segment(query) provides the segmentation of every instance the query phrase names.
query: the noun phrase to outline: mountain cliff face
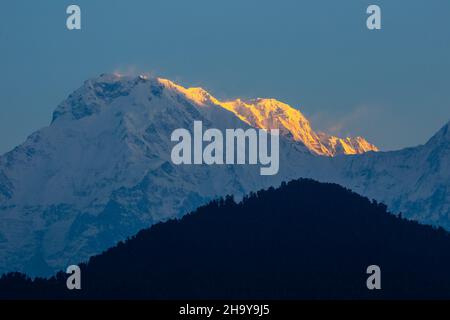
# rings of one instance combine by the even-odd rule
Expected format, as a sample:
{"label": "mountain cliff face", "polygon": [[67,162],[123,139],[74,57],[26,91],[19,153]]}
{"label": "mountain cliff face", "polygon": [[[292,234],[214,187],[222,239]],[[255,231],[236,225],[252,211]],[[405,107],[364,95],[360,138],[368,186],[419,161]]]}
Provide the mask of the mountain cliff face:
{"label": "mountain cliff face", "polygon": [[[32,275],[44,275],[73,263],[78,263],[157,222],[179,217],[214,198],[232,193],[238,199],[248,192],[279,185],[283,181],[304,177],[340,183],[362,194],[386,203],[392,209],[423,222],[438,224],[450,229],[449,210],[449,146],[448,125],[425,145],[395,152],[370,152],[357,155],[342,155],[377,149],[361,138],[341,139],[315,133],[300,112],[275,100],[259,99],[249,102],[220,102],[201,88],[186,89],[168,80],[143,77],[124,77],[117,75],[103,75],[98,78],[87,81],[55,110],[51,125],[34,133],[20,146],[0,157],[0,272],[13,270],[24,271]],[[260,176],[258,166],[244,165],[173,165],[170,156],[174,143],[169,140],[174,129],[185,128],[191,132],[194,120],[202,120],[204,128],[280,128],[280,172],[274,176]]]}

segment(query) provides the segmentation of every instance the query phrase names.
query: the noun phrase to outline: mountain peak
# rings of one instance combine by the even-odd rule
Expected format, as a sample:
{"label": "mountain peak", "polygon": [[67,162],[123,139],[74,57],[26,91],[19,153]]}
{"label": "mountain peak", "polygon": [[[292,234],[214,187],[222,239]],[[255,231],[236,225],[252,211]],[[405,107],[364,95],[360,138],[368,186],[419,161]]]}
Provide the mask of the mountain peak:
{"label": "mountain peak", "polygon": [[[136,86],[149,80],[148,78],[142,75],[138,76],[131,76],[115,73],[113,74],[102,74],[98,77],[85,81],[83,85],[77,90],[68,96],[68,98],[57,107],[53,114],[52,123],[61,118],[67,118],[70,120],[78,120],[98,113],[111,102],[121,97],[128,96]],[[157,85],[156,79],[150,79],[152,85]]]}
{"label": "mountain peak", "polygon": [[238,99],[221,103],[223,107],[234,113],[242,120],[252,126],[267,129],[279,129],[281,134],[292,138],[293,140],[301,142],[314,154],[326,156],[333,156],[341,154],[361,154],[370,151],[378,151],[377,147],[361,137],[348,137],[344,139],[319,132],[317,133],[313,130],[309,121],[298,109],[292,107],[287,104],[272,98],[258,98],[246,100]]}
{"label": "mountain peak", "polygon": [[[220,101],[204,89],[200,87],[186,88],[168,79],[153,77],[146,75],[131,76],[116,73],[112,74],[103,74],[96,78],[86,81],[82,87],[69,96],[67,100],[58,106],[53,115],[53,122],[60,118],[67,118],[71,120],[78,120],[99,113],[114,101],[129,96],[133,97],[141,96],[140,102],[155,96],[161,97],[164,91],[173,96],[178,95],[184,96],[188,101],[199,107],[214,105],[230,111],[242,121],[256,128],[268,129],[279,129],[281,134],[304,144],[313,154],[328,156],[334,156],[340,154],[359,154],[369,151],[378,151],[378,148],[361,137],[349,137],[344,139],[326,134],[317,133],[313,130],[309,121],[299,110],[285,103],[273,98],[238,99],[227,101]],[[142,89],[136,89],[142,85]]]}
{"label": "mountain peak", "polygon": [[220,104],[220,102],[208,92],[204,88],[198,87],[186,88],[170,80],[162,78],[158,78],[158,81],[163,84],[166,88],[178,91],[180,93],[190,100],[200,105],[211,104]]}
{"label": "mountain peak", "polygon": [[450,121],[448,121],[435,135],[431,137],[427,143],[428,144],[432,144],[446,142],[450,141]]}

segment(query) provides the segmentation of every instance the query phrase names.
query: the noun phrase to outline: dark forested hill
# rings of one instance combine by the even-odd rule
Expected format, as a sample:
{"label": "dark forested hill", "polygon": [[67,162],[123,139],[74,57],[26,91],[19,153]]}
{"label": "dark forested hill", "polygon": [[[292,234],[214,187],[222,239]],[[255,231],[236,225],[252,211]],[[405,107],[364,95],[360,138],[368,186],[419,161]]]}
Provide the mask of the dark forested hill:
{"label": "dark forested hill", "polygon": [[[22,274],[9,274],[0,279],[0,298],[154,298],[158,299],[175,298],[273,298],[306,299],[327,298],[450,298],[450,235],[445,231],[405,220],[386,212],[386,206],[371,201],[335,184],[324,184],[309,180],[297,180],[283,185],[277,189],[271,189],[252,194],[239,203],[235,203],[232,198],[212,202],[181,219],[158,224],[98,256],[91,258],[88,264],[82,264],[82,290],[74,292],[66,289],[66,274],[61,272],[51,279],[37,279],[32,281]],[[381,290],[368,290],[366,286],[366,267],[377,264],[381,269]]]}

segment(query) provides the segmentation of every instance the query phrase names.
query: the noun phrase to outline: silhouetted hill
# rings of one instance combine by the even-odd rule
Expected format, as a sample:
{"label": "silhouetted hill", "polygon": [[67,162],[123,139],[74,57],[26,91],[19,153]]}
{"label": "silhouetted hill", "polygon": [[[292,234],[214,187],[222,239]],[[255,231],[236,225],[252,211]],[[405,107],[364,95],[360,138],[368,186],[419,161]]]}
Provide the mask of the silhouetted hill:
{"label": "silhouetted hill", "polygon": [[[179,220],[173,220],[155,225],[100,255],[90,259],[89,263],[82,265],[82,291],[69,292],[65,286],[66,275],[61,272],[49,280],[37,279],[33,282],[21,274],[10,274],[0,279],[0,297],[77,298],[153,298],[157,299],[236,298],[314,299],[319,298],[450,298],[450,237],[446,231],[408,221],[386,212],[386,206],[369,200],[335,184],[324,184],[309,180],[298,180],[284,184],[279,188],[260,191],[247,197],[240,203],[235,203],[232,198],[212,202]],[[382,290],[369,291],[366,286],[366,267],[373,264],[381,266]]]}

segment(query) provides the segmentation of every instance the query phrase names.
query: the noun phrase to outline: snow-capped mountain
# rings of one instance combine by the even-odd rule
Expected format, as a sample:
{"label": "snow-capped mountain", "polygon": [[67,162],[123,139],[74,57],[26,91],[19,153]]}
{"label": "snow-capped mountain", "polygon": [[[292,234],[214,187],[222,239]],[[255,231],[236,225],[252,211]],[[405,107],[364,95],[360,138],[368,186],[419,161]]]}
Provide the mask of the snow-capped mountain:
{"label": "snow-capped mountain", "polygon": [[[377,149],[361,138],[342,139],[314,132],[305,117],[298,111],[276,100],[260,99],[244,102],[240,100],[221,102],[201,88],[184,88],[168,80],[156,78],[104,75],[87,81],[54,111],[52,124],[34,133],[20,146],[0,157],[0,272],[19,270],[34,275],[44,275],[73,263],[77,263],[111,246],[142,229],[160,221],[181,216],[213,198],[230,194],[239,197],[250,191],[277,185],[283,181],[301,177],[337,182],[362,194],[387,203],[392,209],[423,222],[439,224],[450,229],[449,210],[449,143],[448,124],[424,146],[393,152],[370,152],[359,155],[342,155]],[[260,176],[259,167],[248,165],[173,165],[170,156],[174,143],[170,141],[172,131],[181,127],[191,131],[194,120],[202,120],[204,127],[221,129],[234,128],[279,128],[282,133],[280,140],[280,172],[274,176]]]}
{"label": "snow-capped mountain", "polygon": [[359,193],[388,204],[390,210],[403,213],[405,217],[429,224],[438,225],[450,230],[450,121],[425,144],[417,147],[390,152],[368,153],[357,157],[353,156],[335,158],[328,170],[327,174],[323,174],[321,179],[336,182],[349,187]]}
{"label": "snow-capped mountain", "polygon": [[301,142],[312,152],[318,155],[331,156],[342,154],[361,154],[370,151],[378,151],[378,148],[361,137],[348,137],[344,139],[321,132],[317,133],[312,129],[309,120],[298,110],[286,104],[274,99],[267,99],[260,98],[245,101],[240,99],[224,102],[215,101],[220,105],[236,114],[243,121],[254,127],[268,129],[279,129],[281,134],[289,137],[295,141]]}
{"label": "snow-capped mountain", "polygon": [[[169,81],[151,78],[104,75],[96,79],[87,81],[54,111],[52,125],[34,133],[22,144],[0,158],[0,187],[2,198],[0,209],[0,271],[23,270],[31,274],[44,274],[55,268],[61,268],[69,262],[76,263],[113,245],[117,242],[158,221],[179,216],[214,198],[227,194],[241,194],[270,184],[268,178],[260,177],[258,168],[242,166],[174,166],[169,155],[174,144],[170,141],[171,133],[178,128],[191,129],[194,120],[202,120],[204,126],[222,129],[248,126],[230,112],[214,104],[203,104],[195,99],[198,90],[185,89]],[[305,147],[280,141],[284,149],[309,154]]]}

